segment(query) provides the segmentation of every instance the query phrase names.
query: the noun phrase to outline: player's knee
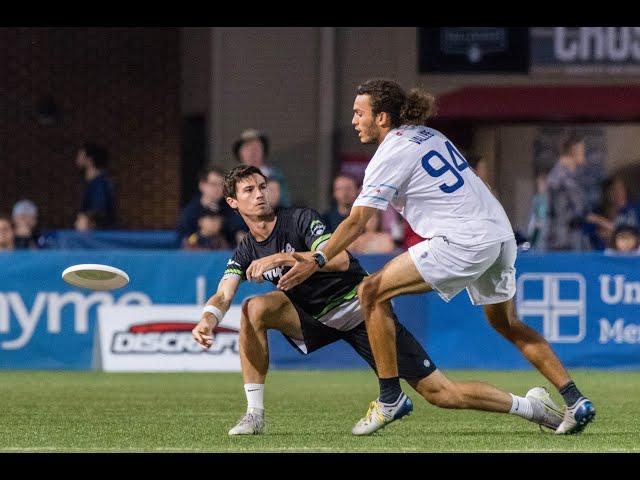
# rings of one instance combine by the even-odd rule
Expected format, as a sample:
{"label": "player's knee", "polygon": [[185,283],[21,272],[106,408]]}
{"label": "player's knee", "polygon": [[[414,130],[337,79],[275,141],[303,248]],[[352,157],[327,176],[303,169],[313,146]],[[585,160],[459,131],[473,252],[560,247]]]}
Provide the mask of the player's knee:
{"label": "player's knee", "polygon": [[358,298],[360,299],[361,305],[365,308],[370,308],[374,306],[377,298],[378,284],[377,276],[375,275],[369,276],[364,278],[358,287]]}
{"label": "player's knee", "polygon": [[255,328],[263,328],[265,318],[268,313],[268,302],[263,297],[255,297],[248,300],[244,303],[243,310],[244,315],[242,316],[244,320],[248,322]]}

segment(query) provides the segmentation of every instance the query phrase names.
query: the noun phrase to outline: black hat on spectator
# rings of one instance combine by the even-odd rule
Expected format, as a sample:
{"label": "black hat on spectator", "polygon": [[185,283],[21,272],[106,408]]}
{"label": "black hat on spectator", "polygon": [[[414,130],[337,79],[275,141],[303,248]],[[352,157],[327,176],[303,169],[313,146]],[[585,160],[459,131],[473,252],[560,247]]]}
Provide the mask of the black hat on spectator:
{"label": "black hat on spectator", "polygon": [[264,134],[259,131],[255,129],[247,129],[242,132],[239,139],[234,142],[233,147],[233,152],[237,160],[240,161],[239,152],[240,149],[244,143],[258,139],[262,142],[264,152],[264,156],[267,157],[269,152],[269,140]]}

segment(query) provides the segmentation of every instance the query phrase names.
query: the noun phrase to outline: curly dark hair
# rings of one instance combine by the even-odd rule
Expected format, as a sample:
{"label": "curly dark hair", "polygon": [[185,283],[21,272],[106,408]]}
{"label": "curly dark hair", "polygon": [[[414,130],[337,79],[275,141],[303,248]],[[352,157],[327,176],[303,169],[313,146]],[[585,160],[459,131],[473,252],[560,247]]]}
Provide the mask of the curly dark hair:
{"label": "curly dark hair", "polygon": [[357,95],[369,95],[373,114],[376,115],[382,112],[390,114],[392,128],[405,124],[412,125],[424,125],[428,119],[435,115],[436,107],[436,101],[433,95],[419,88],[410,89],[408,96],[396,81],[376,78],[368,80],[356,88]]}

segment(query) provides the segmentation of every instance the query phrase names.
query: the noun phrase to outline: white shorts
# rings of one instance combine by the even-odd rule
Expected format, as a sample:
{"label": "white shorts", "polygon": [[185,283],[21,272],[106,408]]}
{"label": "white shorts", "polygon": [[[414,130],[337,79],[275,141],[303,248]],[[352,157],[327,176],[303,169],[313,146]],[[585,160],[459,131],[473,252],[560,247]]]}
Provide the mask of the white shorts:
{"label": "white shorts", "polygon": [[501,241],[480,247],[461,246],[450,242],[444,236],[437,236],[414,245],[408,250],[412,260],[425,282],[432,286],[442,299],[448,302],[462,290],[466,288],[471,301],[475,305],[495,304],[509,300],[515,295],[515,262],[517,254],[517,247],[515,239]]}

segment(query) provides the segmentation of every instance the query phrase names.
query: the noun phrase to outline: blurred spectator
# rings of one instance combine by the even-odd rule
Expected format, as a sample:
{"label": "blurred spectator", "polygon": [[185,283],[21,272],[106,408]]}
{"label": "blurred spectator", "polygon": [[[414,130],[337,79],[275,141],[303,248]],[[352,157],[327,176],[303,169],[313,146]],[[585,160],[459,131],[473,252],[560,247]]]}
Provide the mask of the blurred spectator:
{"label": "blurred spectator", "polygon": [[403,217],[393,208],[386,208],[388,209],[381,213],[382,223],[382,230],[390,234],[397,248],[403,248],[403,246],[405,235],[405,223]]}
{"label": "blurred spectator", "polygon": [[272,178],[267,179],[267,194],[269,202],[276,215],[282,208],[281,201],[281,186],[279,180]]}
{"label": "blurred spectator", "polygon": [[588,210],[585,193],[577,178],[577,170],[586,163],[585,148],[585,142],[583,138],[572,134],[564,143],[558,160],[549,173],[547,178],[548,198],[548,228],[546,234],[545,244],[549,250],[570,250],[579,251],[584,249],[585,243],[583,236],[583,224],[587,220]]}
{"label": "blurred spectator", "polygon": [[14,228],[14,244],[16,249],[37,249],[42,246],[43,242],[37,228],[38,220],[38,211],[36,206],[31,200],[20,200],[14,206],[12,212],[12,217]]}
{"label": "blurred spectator", "polygon": [[93,212],[102,219],[96,226],[98,228],[115,228],[116,224],[115,201],[114,187],[105,170],[109,160],[108,151],[103,147],[94,143],[87,142],[78,150],[75,161],[76,166],[84,172],[84,177],[87,183],[84,191],[80,208],[80,212]]}
{"label": "blurred spectator", "polygon": [[222,218],[222,232],[229,245],[236,245],[248,229],[242,217],[228,205],[223,194],[224,170],[216,166],[212,166],[200,171],[198,185],[199,191],[189,203],[185,206],[180,215],[177,228],[179,244],[183,244],[185,240],[198,231],[199,227],[199,219],[206,214],[220,214]]}
{"label": "blurred spectator", "polygon": [[617,225],[626,225],[639,226],[640,222],[635,207],[629,200],[627,187],[624,179],[619,176],[615,176],[605,181],[603,186],[604,194],[604,198],[602,214],[607,219],[611,221],[610,229],[614,230]]}
{"label": "blurred spectator", "polygon": [[376,211],[365,225],[365,230],[347,249],[354,253],[370,254],[381,253],[391,253],[395,248],[395,244],[390,234],[386,232],[381,232],[381,216],[379,211]]}
{"label": "blurred spectator", "polygon": [[587,230],[594,248],[600,250],[604,249],[605,245],[609,245],[616,227],[622,225],[639,226],[640,224],[636,210],[634,206],[629,200],[626,184],[622,178],[617,175],[604,181],[602,187],[603,192],[601,205],[595,212],[588,217],[591,224]]}
{"label": "blurred spectator", "polygon": [[543,251],[547,248],[545,243],[547,236],[548,221],[547,217],[548,213],[548,204],[547,179],[549,171],[545,169],[539,172],[536,177],[536,193],[532,200],[532,209],[527,229],[527,237],[531,249]]}
{"label": "blurred spectator", "polygon": [[102,215],[100,213],[92,211],[81,211],[77,214],[74,226],[75,230],[81,232],[86,232],[95,230],[105,223]]}
{"label": "blurred spectator", "polygon": [[269,153],[269,140],[264,134],[254,129],[247,129],[241,134],[239,139],[234,142],[233,147],[233,152],[237,160],[241,163],[259,168],[266,177],[278,180],[280,185],[281,193],[280,206],[286,208],[291,206],[291,195],[282,170],[277,167],[265,164]]}
{"label": "blurred spectator", "polygon": [[489,169],[488,162],[481,156],[477,154],[471,153],[466,156],[467,163],[471,166],[480,178],[490,187],[489,174]]}
{"label": "blurred spectator", "polygon": [[182,248],[190,250],[223,250],[229,248],[229,244],[222,232],[224,217],[219,213],[206,213],[198,219],[198,231],[183,240]]}
{"label": "blurred spectator", "polygon": [[357,198],[358,192],[358,185],[355,178],[342,174],[334,178],[333,187],[333,194],[334,204],[331,209],[324,213],[323,218],[329,230],[333,232],[338,226],[349,214],[353,204]]}
{"label": "blurred spectator", "polygon": [[14,240],[14,236],[13,227],[9,218],[5,216],[0,216],[0,252],[5,251],[11,251],[15,249]]}
{"label": "blurred spectator", "polygon": [[640,232],[637,226],[630,225],[619,225],[615,230],[610,243],[611,247],[607,249],[607,253],[624,253],[628,254],[631,253],[640,254]]}

